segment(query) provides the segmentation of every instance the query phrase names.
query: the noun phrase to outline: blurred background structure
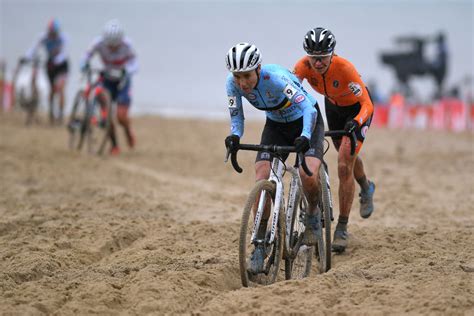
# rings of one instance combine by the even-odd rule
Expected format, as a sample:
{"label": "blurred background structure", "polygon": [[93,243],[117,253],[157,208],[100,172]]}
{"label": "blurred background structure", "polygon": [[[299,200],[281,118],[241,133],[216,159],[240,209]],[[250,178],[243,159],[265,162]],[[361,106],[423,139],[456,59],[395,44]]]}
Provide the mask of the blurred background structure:
{"label": "blurred background structure", "polygon": [[[305,0],[288,1],[186,0],[177,1],[155,0],[82,1],[76,0],[61,1],[53,0],[0,0],[0,58],[6,65],[5,80],[11,80],[15,63],[32,45],[51,17],[59,18],[62,30],[69,36],[70,76],[67,89],[69,107],[73,93],[79,85],[79,61],[94,38],[101,33],[105,22],[112,18],[118,18],[136,47],[140,69],[134,80],[132,114],[153,114],[227,119],[225,84],[226,71],[224,56],[229,47],[238,42],[247,41],[256,44],[263,53],[264,63],[277,63],[291,69],[296,61],[303,55],[302,40],[307,30],[321,25],[332,30],[337,39],[336,53],[349,59],[357,68],[380,104],[388,104],[395,92],[411,102],[419,104],[431,104],[444,96],[456,94],[464,102],[473,95],[474,53],[473,45],[474,35],[473,26],[474,4],[473,0],[386,0],[331,1]],[[264,118],[263,114],[246,106],[246,116],[252,118]],[[46,86],[44,77],[38,84],[44,90]],[[28,82],[23,78],[19,78],[19,82]],[[321,104],[322,98],[315,95]]]}
{"label": "blurred background structure", "polygon": [[[396,43],[400,45],[408,44],[410,48],[406,51],[399,51],[381,54],[381,59],[384,64],[392,67],[395,71],[399,86],[398,89],[407,97],[411,97],[414,93],[408,82],[412,77],[421,76],[425,76],[432,77],[435,81],[435,90],[433,95],[434,99],[440,99],[444,94],[444,81],[447,73],[448,51],[445,34],[441,32],[435,36],[431,37],[403,36],[396,38]],[[431,42],[434,42],[436,51],[434,58],[430,61],[426,56],[425,49],[425,45]]]}

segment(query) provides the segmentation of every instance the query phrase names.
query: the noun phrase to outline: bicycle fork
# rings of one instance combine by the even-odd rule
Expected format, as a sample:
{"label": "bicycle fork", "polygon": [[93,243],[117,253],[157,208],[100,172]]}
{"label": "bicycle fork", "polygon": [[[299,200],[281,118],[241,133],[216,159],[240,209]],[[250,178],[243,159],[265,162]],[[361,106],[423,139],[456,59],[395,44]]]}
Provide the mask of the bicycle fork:
{"label": "bicycle fork", "polygon": [[292,178],[290,184],[290,190],[286,215],[286,240],[287,246],[286,244],[286,249],[290,249],[291,248],[289,243],[292,227],[292,223],[291,223],[293,215],[293,214],[298,206],[294,203],[296,198],[298,185],[298,179],[295,175],[293,171],[294,170],[291,170],[292,174]]}
{"label": "bicycle fork", "polygon": [[[271,174],[268,180],[276,184],[275,200],[275,204],[274,208],[272,212],[272,218],[270,238],[267,243],[271,245],[274,241],[279,218],[279,214],[280,208],[284,205],[283,198],[283,184],[281,180],[281,175],[283,171],[283,164],[279,161],[275,159],[272,163],[272,170],[276,170],[276,174],[272,173]],[[258,208],[256,213],[255,218],[251,239],[251,244],[257,244],[263,241],[257,240],[256,237],[261,221],[265,208],[266,202],[266,191],[262,191],[260,195],[260,199],[258,204]]]}

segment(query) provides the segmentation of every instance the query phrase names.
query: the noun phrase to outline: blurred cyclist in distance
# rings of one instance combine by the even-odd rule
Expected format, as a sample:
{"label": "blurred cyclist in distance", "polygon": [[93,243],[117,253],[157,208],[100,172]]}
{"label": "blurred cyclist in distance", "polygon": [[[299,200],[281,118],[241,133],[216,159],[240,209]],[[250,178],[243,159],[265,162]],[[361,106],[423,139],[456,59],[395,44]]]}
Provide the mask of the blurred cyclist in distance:
{"label": "blurred cyclist in distance", "polygon": [[[131,128],[131,124],[129,116],[129,110],[131,103],[131,77],[138,69],[136,55],[130,40],[124,36],[124,31],[118,20],[114,19],[106,23],[102,36],[95,39],[91,46],[87,51],[81,63],[81,70],[86,72],[89,68],[91,59],[96,53],[100,56],[104,69],[102,81],[102,87],[107,90],[111,100],[117,104],[117,119],[119,124],[123,126],[128,144],[130,148],[135,148],[135,136]],[[120,150],[114,132],[111,134],[112,142],[111,154],[119,154]],[[109,99],[105,95],[98,99]]]}
{"label": "blurred cyclist in distance", "polygon": [[65,103],[65,88],[68,72],[68,58],[66,50],[67,38],[61,30],[58,20],[54,18],[48,22],[47,29],[44,33],[42,33],[34,45],[20,62],[31,61],[36,58],[40,47],[44,47],[47,54],[47,74],[50,86],[49,99],[49,119],[51,124],[54,124],[56,119],[54,105],[54,99],[57,95],[59,98],[59,105],[58,120],[60,124],[62,123]]}

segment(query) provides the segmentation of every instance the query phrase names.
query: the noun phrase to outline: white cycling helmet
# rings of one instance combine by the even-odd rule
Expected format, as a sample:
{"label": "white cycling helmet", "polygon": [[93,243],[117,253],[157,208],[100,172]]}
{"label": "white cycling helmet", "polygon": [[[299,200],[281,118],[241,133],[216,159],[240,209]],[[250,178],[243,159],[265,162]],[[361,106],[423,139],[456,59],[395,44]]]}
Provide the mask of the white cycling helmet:
{"label": "white cycling helmet", "polygon": [[118,20],[114,19],[106,23],[103,35],[105,40],[107,44],[112,45],[118,45],[122,41],[124,34],[124,32]]}
{"label": "white cycling helmet", "polygon": [[244,72],[253,70],[257,68],[260,64],[262,60],[262,56],[258,48],[254,45],[247,43],[239,43],[231,48],[228,52],[226,56],[226,64],[229,71],[234,72]]}

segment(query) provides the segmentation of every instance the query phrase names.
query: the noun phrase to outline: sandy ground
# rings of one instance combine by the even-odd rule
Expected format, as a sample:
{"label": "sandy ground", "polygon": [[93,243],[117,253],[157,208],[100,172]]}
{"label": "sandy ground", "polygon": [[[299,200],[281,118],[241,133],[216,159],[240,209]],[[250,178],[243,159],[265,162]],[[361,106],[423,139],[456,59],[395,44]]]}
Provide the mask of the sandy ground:
{"label": "sandy ground", "polygon": [[[57,314],[61,315],[90,314],[273,314],[375,315],[404,314],[474,315],[474,139],[472,134],[455,134],[438,132],[371,130],[362,153],[368,175],[376,182],[376,211],[368,221],[360,218],[356,200],[350,222],[350,247],[345,254],[334,256],[332,270],[322,276],[315,273],[305,280],[282,281],[267,287],[242,288],[239,277],[237,241],[241,211],[253,182],[254,153],[239,153],[244,174],[236,174],[229,164],[223,164],[224,152],[223,141],[228,131],[228,123],[143,117],[134,119],[139,144],[134,152],[125,149],[120,156],[100,158],[68,151],[66,129],[43,126],[24,127],[18,115],[0,114],[0,314]],[[334,148],[325,157],[329,163],[337,217],[337,179]],[[258,142],[262,123],[247,123],[244,141]]]}

